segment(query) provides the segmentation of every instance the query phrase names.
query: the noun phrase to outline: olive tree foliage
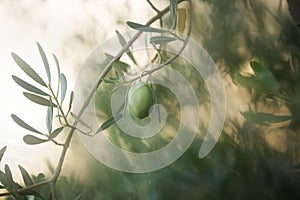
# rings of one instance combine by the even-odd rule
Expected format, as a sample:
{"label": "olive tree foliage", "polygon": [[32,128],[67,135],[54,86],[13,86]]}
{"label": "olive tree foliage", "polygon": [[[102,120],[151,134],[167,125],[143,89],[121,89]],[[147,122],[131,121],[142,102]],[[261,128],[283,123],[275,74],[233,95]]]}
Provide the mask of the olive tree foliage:
{"label": "olive tree foliage", "polygon": [[[65,177],[60,174],[75,131],[81,134],[89,134],[76,128],[77,123],[86,124],[80,118],[80,113],[72,113],[73,92],[67,93],[67,77],[61,72],[58,60],[53,53],[56,66],[50,66],[41,45],[37,44],[39,54],[44,64],[47,80],[42,79],[40,75],[20,57],[13,52],[12,57],[20,68],[31,78],[34,84],[29,83],[14,75],[13,80],[25,90],[24,95],[29,100],[46,108],[46,133],[38,130],[19,117],[13,114],[12,119],[21,127],[28,130],[29,134],[24,136],[24,142],[30,145],[52,142],[62,149],[59,161],[51,171],[53,176],[47,177],[42,173],[30,175],[24,167],[18,166],[23,179],[22,183],[15,181],[8,164],[0,172],[0,196],[19,199],[166,199],[300,199],[298,174],[300,160],[296,158],[299,140],[300,86],[300,75],[299,62],[300,58],[299,21],[300,5],[299,0],[286,0],[293,22],[282,7],[284,0],[276,1],[279,9],[272,10],[262,1],[235,0],[223,1],[216,0],[208,1],[188,1],[193,11],[190,18],[192,30],[189,34],[201,43],[215,61],[225,77],[229,75],[232,84],[247,91],[250,97],[249,109],[240,113],[243,119],[241,123],[238,119],[228,119],[220,140],[208,157],[202,160],[197,159],[197,151],[202,138],[197,139],[182,157],[170,166],[158,171],[145,174],[129,174],[115,171],[104,166],[92,159],[88,160],[90,167],[86,180],[80,181],[72,177]],[[162,32],[175,29],[180,32],[191,28],[180,25],[184,15],[178,7],[184,0],[169,0],[169,6],[161,10],[156,7],[154,2],[146,0],[150,7],[157,14],[144,25],[137,22],[127,22],[128,26],[138,31],[136,36],[127,42],[117,30],[116,33],[123,48],[115,57],[107,55],[109,62],[103,74],[99,75],[98,81],[86,100],[91,98],[93,92],[97,92],[96,100],[107,98],[105,91],[119,81],[118,77],[126,72],[128,64],[119,60],[123,54],[129,57],[134,64],[135,58],[128,49],[141,32]],[[187,70],[187,64],[174,57],[170,63],[175,69],[186,75],[193,84],[194,90],[201,90],[201,103],[206,104],[209,100],[206,88],[202,86],[203,81],[192,72]],[[125,144],[124,148],[134,152],[140,143],[123,135],[114,134],[114,121],[108,116],[112,112],[107,110],[107,119],[98,130],[109,129],[112,142]],[[269,129],[283,131],[287,139],[288,145],[286,152],[274,151],[265,140]],[[178,102],[172,100],[172,94],[168,94],[168,98],[164,98],[167,91],[156,86],[155,90],[160,102],[170,108],[178,107]],[[171,42],[176,35],[152,38],[153,46]],[[165,140],[159,145],[155,139],[142,147],[149,151],[155,150],[156,146],[164,146]],[[63,133],[67,134],[66,140],[61,143],[56,139]],[[162,63],[167,60],[163,52],[157,52],[157,57],[162,57]],[[4,154],[7,147],[0,149],[0,163]],[[158,28],[151,25],[156,20],[162,26]],[[252,72],[242,70],[245,62]],[[170,120],[176,129],[176,118]],[[57,75],[51,74],[52,68],[56,69]],[[53,76],[57,76],[58,82],[54,83]],[[283,106],[287,111],[279,112]],[[65,101],[68,94],[70,102]],[[59,124],[56,128],[53,124]]]}
{"label": "olive tree foliage", "polygon": [[[116,56],[107,55],[110,61],[101,74],[82,105],[81,109],[78,114],[72,113],[73,100],[74,96],[73,91],[67,94],[68,85],[66,76],[63,72],[62,74],[58,58],[52,53],[56,66],[56,83],[53,82],[52,66],[50,66],[45,52],[41,45],[37,42],[38,52],[43,62],[47,77],[46,81],[24,60],[16,53],[12,53],[12,57],[15,62],[26,75],[31,78],[33,83],[29,83],[21,78],[14,75],[12,77],[16,84],[25,90],[23,94],[27,99],[34,103],[47,108],[46,121],[47,132],[46,133],[35,128],[15,114],[11,115],[12,120],[18,125],[30,132],[22,138],[27,145],[37,145],[42,143],[51,142],[61,148],[61,153],[57,165],[52,172],[52,176],[48,177],[41,173],[37,175],[30,175],[24,167],[19,166],[20,172],[23,178],[23,184],[15,181],[9,166],[5,165],[4,171],[0,170],[0,196],[6,196],[18,199],[80,199],[82,194],[76,192],[72,192],[72,186],[67,186],[72,181],[60,176],[65,158],[67,154],[75,130],[80,134],[89,134],[77,128],[78,123],[85,125],[85,122],[80,119],[81,116],[98,87],[103,83],[111,83],[120,82],[119,76],[127,72],[128,64],[118,60],[125,52],[135,64],[135,59],[131,52],[128,50],[134,41],[140,36],[142,32],[168,33],[171,36],[156,36],[151,38],[151,43],[153,46],[160,45],[177,40],[181,40],[184,44],[188,41],[175,34],[177,22],[177,5],[186,0],[170,0],[169,6],[161,10],[157,9],[153,3],[147,0],[147,2],[156,13],[146,24],[142,24],[133,22],[126,22],[130,28],[137,30],[136,34],[130,41],[125,41],[124,37],[117,30],[116,33],[123,48]],[[162,18],[169,13],[172,22],[170,27],[163,27]],[[175,55],[165,62],[160,64],[158,68],[147,73],[150,74],[175,60],[178,57]],[[109,127],[113,122],[109,119],[99,127],[99,132]],[[63,132],[68,132],[64,142],[57,141],[57,137]],[[106,76],[112,69],[118,77],[110,78],[106,78]],[[155,28],[150,25],[156,21],[160,21],[161,27]],[[0,162],[5,152],[7,147],[3,147],[0,151]],[[66,95],[69,95],[69,102],[65,102]],[[158,49],[156,57],[161,56]],[[55,123],[58,122],[58,126],[54,128]],[[187,0],[186,2],[192,3]]]}

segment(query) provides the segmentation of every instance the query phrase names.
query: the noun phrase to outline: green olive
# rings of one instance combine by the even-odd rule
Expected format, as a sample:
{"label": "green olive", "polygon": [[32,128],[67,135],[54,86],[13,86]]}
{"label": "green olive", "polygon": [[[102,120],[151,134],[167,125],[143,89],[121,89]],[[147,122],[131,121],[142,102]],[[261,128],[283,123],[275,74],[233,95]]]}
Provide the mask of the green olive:
{"label": "green olive", "polygon": [[139,83],[134,85],[129,89],[128,96],[128,102],[130,113],[139,119],[143,119],[149,115],[149,110],[154,103],[154,97],[155,95],[153,90],[147,83],[141,82]]}

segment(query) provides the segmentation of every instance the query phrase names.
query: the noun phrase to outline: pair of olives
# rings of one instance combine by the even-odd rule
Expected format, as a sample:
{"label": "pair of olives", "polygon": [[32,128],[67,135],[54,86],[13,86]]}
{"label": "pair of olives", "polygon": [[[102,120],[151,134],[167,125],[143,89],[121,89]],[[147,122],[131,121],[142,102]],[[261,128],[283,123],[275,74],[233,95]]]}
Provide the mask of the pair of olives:
{"label": "pair of olives", "polygon": [[128,102],[129,110],[131,114],[139,119],[142,119],[148,116],[149,116],[149,111],[152,105],[154,105],[155,101],[155,94],[152,88],[147,83],[143,82],[138,82],[140,83],[135,84],[129,89],[128,96]]}

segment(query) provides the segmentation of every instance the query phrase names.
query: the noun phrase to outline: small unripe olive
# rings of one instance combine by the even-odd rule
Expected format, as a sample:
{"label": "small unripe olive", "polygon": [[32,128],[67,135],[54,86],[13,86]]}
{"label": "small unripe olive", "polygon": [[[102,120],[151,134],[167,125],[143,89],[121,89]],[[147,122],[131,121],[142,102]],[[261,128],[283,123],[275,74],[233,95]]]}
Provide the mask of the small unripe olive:
{"label": "small unripe olive", "polygon": [[128,102],[130,113],[139,119],[143,119],[149,115],[149,110],[154,103],[154,92],[152,88],[146,83],[142,82],[139,83],[134,85],[129,89],[128,96]]}

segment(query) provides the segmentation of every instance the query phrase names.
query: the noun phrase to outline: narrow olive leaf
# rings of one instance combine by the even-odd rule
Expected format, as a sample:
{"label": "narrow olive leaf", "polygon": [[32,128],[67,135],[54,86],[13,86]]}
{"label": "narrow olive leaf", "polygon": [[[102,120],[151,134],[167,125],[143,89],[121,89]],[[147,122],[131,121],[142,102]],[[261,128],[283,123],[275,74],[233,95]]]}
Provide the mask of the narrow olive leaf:
{"label": "narrow olive leaf", "polygon": [[74,96],[74,92],[72,91],[70,95],[69,106],[67,114],[68,113],[69,113],[72,107]]}
{"label": "narrow olive leaf", "polygon": [[50,104],[51,104],[47,109],[46,121],[46,125],[47,127],[48,133],[51,133],[52,131],[53,113],[52,101],[50,99]]}
{"label": "narrow olive leaf", "polygon": [[33,181],[30,176],[28,172],[27,172],[25,168],[24,168],[20,165],[18,165],[20,171],[24,182],[25,186],[28,186],[33,185]]}
{"label": "narrow olive leaf", "polygon": [[51,106],[51,103],[53,107],[56,107],[56,104],[50,102],[50,100],[37,95],[31,93],[23,92],[23,95],[31,101],[37,104],[45,106],[49,106],[47,107]]}
{"label": "narrow olive leaf", "polygon": [[12,189],[14,184],[14,182],[13,178],[12,173],[9,166],[6,164],[4,168],[5,173],[7,180],[8,184],[7,188],[8,186],[8,189]]}
{"label": "narrow olive leaf", "polygon": [[5,187],[6,188],[9,186],[6,174],[0,170],[0,181]]}
{"label": "narrow olive leaf", "polygon": [[120,79],[117,77],[109,77],[109,81],[110,80],[116,81]]}
{"label": "narrow olive leaf", "polygon": [[60,88],[60,67],[59,62],[55,54],[53,52],[52,55],[54,59],[56,64],[57,70],[58,82],[57,80],[58,85],[56,93],[56,96],[58,96]]}
{"label": "narrow olive leaf", "polygon": [[0,151],[0,163],[2,159],[5,152],[7,148],[7,146],[4,146]]}
{"label": "narrow olive leaf", "polygon": [[116,61],[113,63],[113,67],[117,67],[121,70],[125,72],[127,72],[127,71],[130,67],[130,65],[124,62],[120,61]]}
{"label": "narrow olive leaf", "polygon": [[73,200],[80,200],[82,195],[80,194]]}
{"label": "narrow olive leaf", "polygon": [[[116,61],[112,63],[112,65],[116,71],[119,76],[120,73],[121,77],[123,75],[122,68],[123,68],[126,73],[127,71],[127,69],[125,68],[130,67],[128,64],[121,61]],[[115,57],[107,53],[105,53],[105,54],[108,59],[109,60],[111,60]]]}
{"label": "narrow olive leaf", "polygon": [[14,53],[12,53],[12,56],[14,60],[18,65],[27,75],[38,83],[42,85],[43,86],[47,87],[47,85],[43,80],[29,65],[16,54]]}
{"label": "narrow olive leaf", "polygon": [[[126,45],[126,41],[124,37],[122,36],[120,32],[116,30],[116,33],[118,37],[118,39],[122,47],[124,47]],[[129,50],[127,51],[126,52],[126,53],[131,60],[137,65],[137,63],[131,51]]]}
{"label": "narrow olive leaf", "polygon": [[177,6],[178,0],[170,0],[170,7],[169,5],[170,13],[173,23],[172,21],[172,28],[170,29],[174,29],[176,28],[177,16]]}
{"label": "narrow olive leaf", "polygon": [[37,94],[45,96],[49,96],[49,94],[48,94],[34,86],[28,83],[21,79],[16,76],[12,75],[12,79],[20,86],[26,90]]}
{"label": "narrow olive leaf", "polygon": [[144,25],[133,22],[128,21],[127,24],[129,27],[139,31],[145,32],[149,32],[164,33],[168,32],[168,30],[167,30],[156,28],[151,27]]}
{"label": "narrow olive leaf", "polygon": [[122,118],[122,114],[117,114],[119,115],[114,116],[116,117],[112,116],[105,121],[99,128],[96,132],[96,134],[97,134],[104,130],[108,128],[117,121]]}
{"label": "narrow olive leaf", "polygon": [[56,129],[50,134],[49,139],[50,140],[54,139],[61,133],[64,128],[65,127],[60,127]]}
{"label": "narrow olive leaf", "polygon": [[79,123],[86,127],[87,128],[91,129],[91,126],[89,125],[75,114],[71,112],[72,113],[70,113],[73,118]]}
{"label": "narrow olive leaf", "polygon": [[27,144],[30,145],[34,145],[46,142],[50,141],[49,140],[41,139],[32,135],[26,135],[23,137],[23,141]]}
{"label": "narrow olive leaf", "polygon": [[50,85],[51,81],[51,76],[49,64],[47,58],[43,49],[39,43],[37,41],[37,47],[38,45],[39,52],[43,61],[47,75],[49,83]]}
{"label": "narrow olive leaf", "polygon": [[177,39],[173,37],[163,36],[154,36],[150,38],[150,42],[156,44],[162,44],[174,41]]}
{"label": "narrow olive leaf", "polygon": [[113,80],[102,78],[103,82],[106,83],[115,83],[115,81]]}
{"label": "narrow olive leaf", "polygon": [[243,112],[242,115],[247,119],[255,123],[264,125],[268,123],[275,123],[284,122],[292,119],[292,117],[287,115],[275,115],[267,113],[256,113],[249,111],[247,112]]}
{"label": "narrow olive leaf", "polygon": [[35,133],[37,133],[42,135],[44,134],[39,131],[35,129],[22,120],[17,116],[13,114],[11,114],[12,119],[16,122],[14,123],[16,123],[23,128]]}
{"label": "narrow olive leaf", "polygon": [[61,104],[64,100],[66,95],[67,87],[67,80],[64,74],[62,73],[60,74],[60,78],[61,82],[60,80],[61,86]]}

